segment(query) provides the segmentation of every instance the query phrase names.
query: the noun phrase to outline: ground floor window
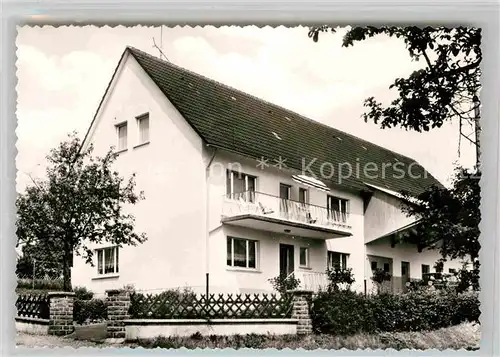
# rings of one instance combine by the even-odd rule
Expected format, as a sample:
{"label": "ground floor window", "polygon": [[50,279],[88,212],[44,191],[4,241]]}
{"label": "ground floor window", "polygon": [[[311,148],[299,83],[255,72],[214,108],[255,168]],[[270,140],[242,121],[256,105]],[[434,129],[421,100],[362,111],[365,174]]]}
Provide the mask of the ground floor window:
{"label": "ground floor window", "polygon": [[256,268],[257,264],[257,256],[258,242],[254,240],[245,239],[232,237],[227,237],[227,265],[233,267]]}
{"label": "ground floor window", "polygon": [[328,253],[328,268],[331,269],[337,267],[341,269],[346,269],[348,260],[349,254],[342,253],[338,252],[330,251]]}
{"label": "ground floor window", "polygon": [[422,275],[427,274],[430,272],[430,266],[428,265],[423,264],[422,263],[421,268]]}
{"label": "ground floor window", "polygon": [[302,267],[309,267],[309,248],[305,247],[300,247],[299,265]]}
{"label": "ground floor window", "polygon": [[97,269],[98,275],[111,274],[119,272],[119,258],[118,247],[109,247],[96,250],[97,256]]}

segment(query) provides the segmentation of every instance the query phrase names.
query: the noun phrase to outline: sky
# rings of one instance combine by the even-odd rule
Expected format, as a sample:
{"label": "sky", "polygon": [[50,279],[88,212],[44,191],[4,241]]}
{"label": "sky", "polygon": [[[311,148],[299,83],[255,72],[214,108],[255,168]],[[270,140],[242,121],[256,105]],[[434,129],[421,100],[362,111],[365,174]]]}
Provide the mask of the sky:
{"label": "sky", "polygon": [[339,29],[335,34],[322,34],[317,44],[307,37],[308,28],[236,27],[122,27],[31,27],[18,27],[17,54],[18,99],[17,108],[18,127],[17,186],[18,193],[31,181],[30,177],[43,177],[45,169],[45,155],[71,132],[76,130],[82,138],[91,122],[103,93],[127,44],[159,57],[159,51],[153,47],[153,38],[171,62],[294,111],[305,116],[413,158],[444,184],[448,183],[456,162],[468,167],[474,166],[475,148],[462,139],[461,158],[458,157],[458,124],[451,122],[423,134],[398,128],[384,129],[362,119],[364,99],[372,96],[386,104],[396,95],[389,88],[395,78],[407,76],[424,64],[411,61],[404,44],[401,40],[381,36],[358,43],[354,47],[345,48],[340,45],[346,28]]}

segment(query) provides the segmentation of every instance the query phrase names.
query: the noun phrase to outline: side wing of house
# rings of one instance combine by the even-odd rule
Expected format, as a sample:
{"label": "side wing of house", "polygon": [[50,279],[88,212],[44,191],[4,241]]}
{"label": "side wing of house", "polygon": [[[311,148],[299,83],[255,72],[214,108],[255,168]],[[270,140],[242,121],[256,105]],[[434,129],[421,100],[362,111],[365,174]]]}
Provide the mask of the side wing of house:
{"label": "side wing of house", "polygon": [[416,221],[414,217],[408,217],[402,210],[402,203],[401,199],[380,191],[375,191],[369,202],[365,212],[364,220],[365,244],[373,241],[402,228]]}
{"label": "side wing of house", "polygon": [[87,265],[80,259],[75,259],[73,270],[73,285],[84,285],[97,292],[132,284],[139,289],[157,289],[203,285],[205,270],[205,212],[206,202],[205,159],[208,154],[200,138],[158,88],[135,59],[125,51],[86,137],[84,148],[93,143],[95,155],[103,155],[111,146],[115,146],[120,153],[114,166],[121,176],[127,178],[136,173],[136,191],[143,191],[146,199],[126,209],[136,216],[136,232],[145,232],[149,238],[146,242],[135,247],[126,246],[116,249],[104,244],[96,248],[112,248],[94,255],[94,267]]}

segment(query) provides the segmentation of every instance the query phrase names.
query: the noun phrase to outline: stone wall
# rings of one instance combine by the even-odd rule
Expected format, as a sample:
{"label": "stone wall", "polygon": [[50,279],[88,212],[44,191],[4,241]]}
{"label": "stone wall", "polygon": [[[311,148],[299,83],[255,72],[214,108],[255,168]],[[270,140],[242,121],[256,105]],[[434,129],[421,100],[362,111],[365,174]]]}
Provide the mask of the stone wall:
{"label": "stone wall", "polygon": [[60,336],[70,334],[74,331],[73,318],[73,307],[75,294],[71,292],[48,292],[49,300],[49,304],[50,318],[48,330],[48,334]]}
{"label": "stone wall", "polygon": [[310,305],[312,298],[312,291],[299,290],[290,291],[293,293],[293,302],[292,319],[298,320],[297,329],[297,334],[299,335],[312,333],[312,320],[310,314]]}
{"label": "stone wall", "polygon": [[130,305],[130,293],[125,290],[106,290],[107,298],[107,309],[108,313],[107,330],[107,337],[111,339],[125,339],[125,326],[124,321],[130,318],[128,312]]}

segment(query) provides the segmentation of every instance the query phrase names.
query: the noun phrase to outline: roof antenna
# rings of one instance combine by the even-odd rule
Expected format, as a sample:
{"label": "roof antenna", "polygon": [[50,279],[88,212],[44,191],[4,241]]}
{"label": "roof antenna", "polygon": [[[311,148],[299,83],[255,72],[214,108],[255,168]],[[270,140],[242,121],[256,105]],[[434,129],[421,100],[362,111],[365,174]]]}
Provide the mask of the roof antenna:
{"label": "roof antenna", "polygon": [[161,60],[163,56],[165,59],[166,60],[170,62],[169,60],[162,50],[163,42],[163,34],[162,27],[164,26],[160,26],[160,46],[157,45],[154,37],[152,38],[153,42],[153,47],[157,49],[160,52],[159,57]]}

